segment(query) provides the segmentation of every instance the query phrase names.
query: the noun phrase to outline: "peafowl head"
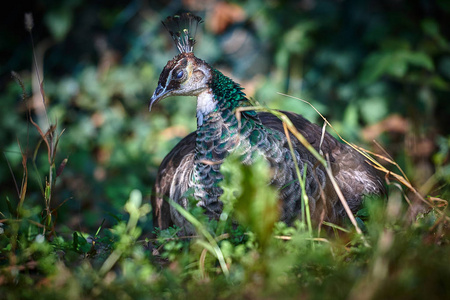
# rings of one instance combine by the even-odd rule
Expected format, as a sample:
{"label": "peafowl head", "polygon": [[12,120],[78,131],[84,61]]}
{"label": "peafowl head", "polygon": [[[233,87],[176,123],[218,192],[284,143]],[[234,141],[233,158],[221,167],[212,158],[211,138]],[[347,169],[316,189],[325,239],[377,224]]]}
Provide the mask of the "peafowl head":
{"label": "peafowl head", "polygon": [[212,69],[206,62],[194,56],[193,49],[195,42],[195,33],[198,25],[202,22],[201,18],[190,13],[186,13],[179,16],[169,17],[162,22],[172,37],[180,53],[173,59],[168,62],[164,68],[160,76],[157,87],[150,101],[149,110],[156,103],[167,97],[179,95],[180,96],[199,96],[207,91],[209,87],[208,84],[212,76]]}
{"label": "peafowl head", "polygon": [[[193,49],[195,42],[194,36],[198,25],[202,22],[201,18],[189,13],[178,16],[168,17],[163,23],[175,42],[180,54],[166,64],[160,76],[158,85],[150,101],[149,109],[151,109],[152,105],[168,97],[177,95],[182,96],[197,96],[197,121],[199,126],[201,126],[206,117],[211,113],[220,110],[228,113],[238,106],[247,106],[251,104],[247,98],[239,85],[229,78],[225,76],[219,71],[210,67],[206,62],[194,56]],[[246,114],[253,114],[249,112]]]}

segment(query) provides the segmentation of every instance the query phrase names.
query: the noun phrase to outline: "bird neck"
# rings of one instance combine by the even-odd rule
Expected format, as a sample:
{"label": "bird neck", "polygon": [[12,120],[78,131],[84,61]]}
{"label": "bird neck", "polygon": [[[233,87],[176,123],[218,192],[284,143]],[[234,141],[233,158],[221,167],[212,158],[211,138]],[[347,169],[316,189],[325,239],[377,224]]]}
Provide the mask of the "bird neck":
{"label": "bird neck", "polygon": [[[211,68],[211,78],[207,89],[198,95],[197,100],[197,119],[199,128],[205,124],[214,115],[219,114],[228,119],[229,114],[234,114],[236,108],[252,106],[239,84],[234,81],[217,70]],[[250,117],[256,117],[256,113],[253,111],[247,111],[243,113]],[[215,121],[214,117],[209,121]]]}
{"label": "bird neck", "polygon": [[224,110],[228,109],[233,110],[238,107],[251,106],[251,104],[247,98],[240,85],[228,77],[222,74],[220,71],[213,69],[212,79],[210,83],[210,87],[215,99],[218,103],[220,110]]}
{"label": "bird neck", "polygon": [[223,74],[216,70],[212,70],[212,75],[209,84],[209,88],[199,95],[197,101],[197,117],[198,121],[193,175],[190,186],[194,188],[194,196],[199,201],[197,205],[207,208],[215,207],[212,203],[218,203],[218,198],[222,193],[219,183],[223,177],[220,171],[220,166],[229,153],[240,147],[243,161],[250,161],[252,153],[256,151],[252,144],[256,144],[255,137],[257,141],[263,134],[261,128],[261,122],[255,111],[242,111],[239,120],[234,113],[237,107],[252,106],[243,92],[241,87]]}

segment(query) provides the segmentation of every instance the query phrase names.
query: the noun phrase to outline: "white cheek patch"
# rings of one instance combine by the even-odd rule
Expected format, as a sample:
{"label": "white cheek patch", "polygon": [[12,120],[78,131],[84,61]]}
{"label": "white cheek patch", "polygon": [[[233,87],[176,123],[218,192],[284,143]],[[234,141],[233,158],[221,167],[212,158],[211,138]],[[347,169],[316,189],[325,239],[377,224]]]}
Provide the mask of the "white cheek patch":
{"label": "white cheek patch", "polygon": [[[165,93],[168,87],[172,77],[173,68],[169,73],[168,77],[166,79],[165,86],[159,91],[158,95],[161,95]],[[156,94],[156,91],[155,92]],[[155,94],[154,95],[155,97]]]}
{"label": "white cheek patch", "polygon": [[197,121],[199,127],[203,124],[204,117],[216,109],[217,105],[217,101],[215,100],[212,92],[211,89],[208,89],[198,95],[197,100]]}
{"label": "white cheek patch", "polygon": [[173,72],[180,63],[179,61],[172,69],[169,73],[168,78],[167,76],[166,82],[165,89],[168,87],[172,79],[172,76]]}

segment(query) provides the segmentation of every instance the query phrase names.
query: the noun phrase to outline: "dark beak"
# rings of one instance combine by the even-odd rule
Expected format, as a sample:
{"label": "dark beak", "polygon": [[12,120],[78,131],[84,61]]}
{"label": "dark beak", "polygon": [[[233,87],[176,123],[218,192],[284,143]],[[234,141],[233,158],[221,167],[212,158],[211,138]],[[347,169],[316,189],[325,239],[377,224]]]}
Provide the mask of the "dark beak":
{"label": "dark beak", "polygon": [[165,91],[163,87],[162,87],[159,83],[155,91],[150,100],[149,109],[150,112],[152,107],[152,105],[157,103],[163,99],[168,95],[169,91]]}

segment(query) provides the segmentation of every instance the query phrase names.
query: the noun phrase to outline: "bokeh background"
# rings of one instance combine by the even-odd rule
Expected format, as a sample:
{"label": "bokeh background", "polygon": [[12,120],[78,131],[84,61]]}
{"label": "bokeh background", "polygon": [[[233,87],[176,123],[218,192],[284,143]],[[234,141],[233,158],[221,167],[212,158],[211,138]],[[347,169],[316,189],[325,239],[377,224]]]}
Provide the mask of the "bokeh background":
{"label": "bokeh background", "polygon": [[[57,165],[67,158],[68,162],[58,178],[52,201],[52,208],[58,207],[55,223],[70,230],[93,231],[106,219],[106,226],[123,213],[122,208],[132,189],[139,189],[149,199],[159,163],[175,144],[196,127],[194,98],[168,98],[148,112],[149,101],[164,65],[177,54],[173,42],[160,23],[166,16],[185,11],[196,13],[205,20],[197,32],[196,55],[242,84],[248,96],[272,108],[294,111],[321,125],[323,121],[311,107],[297,100],[277,94],[284,93],[307,100],[319,110],[346,139],[379,153],[388,154],[403,168],[413,184],[425,195],[448,197],[450,126],[450,2],[445,0],[423,1],[391,0],[213,1],[164,1],[36,0],[9,2],[10,8],[2,10],[0,37],[0,151],[0,211],[7,211],[7,201],[18,203],[14,179],[20,184],[23,174],[21,151],[27,154],[29,174],[27,196],[24,205],[33,211],[40,211],[45,206],[41,189],[48,175],[47,153],[36,130],[28,121],[28,112],[44,130],[56,123],[58,133],[65,129],[58,146]],[[32,40],[24,24],[24,15],[27,11],[33,14]],[[27,96],[24,101],[20,84],[11,75],[12,70],[21,76]],[[43,108],[37,73],[43,81],[46,109]],[[385,149],[376,146],[374,139]]]}

